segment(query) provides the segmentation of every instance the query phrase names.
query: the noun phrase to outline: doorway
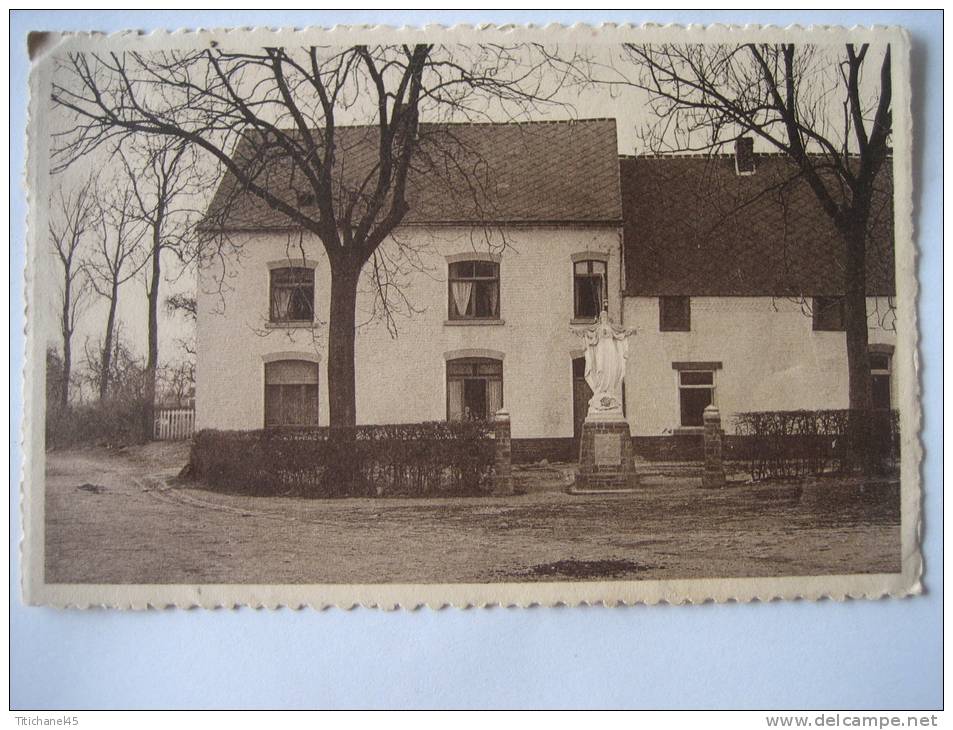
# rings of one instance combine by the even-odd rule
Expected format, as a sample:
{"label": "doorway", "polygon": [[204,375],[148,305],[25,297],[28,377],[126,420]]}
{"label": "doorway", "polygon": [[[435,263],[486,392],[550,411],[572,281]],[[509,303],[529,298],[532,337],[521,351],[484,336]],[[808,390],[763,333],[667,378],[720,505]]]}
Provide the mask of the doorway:
{"label": "doorway", "polygon": [[577,443],[582,433],[583,424],[587,414],[589,401],[594,393],[585,380],[585,357],[577,357],[572,360],[573,404],[573,436]]}
{"label": "doorway", "polygon": [[488,415],[487,412],[487,384],[485,379],[479,378],[467,378],[463,380],[464,420],[486,420]]}

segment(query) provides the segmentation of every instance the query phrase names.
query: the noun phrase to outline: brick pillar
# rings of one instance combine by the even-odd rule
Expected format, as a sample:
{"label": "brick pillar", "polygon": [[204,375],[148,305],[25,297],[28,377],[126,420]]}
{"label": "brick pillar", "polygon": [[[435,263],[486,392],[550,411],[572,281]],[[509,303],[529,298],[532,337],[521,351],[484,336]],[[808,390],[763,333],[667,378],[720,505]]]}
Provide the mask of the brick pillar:
{"label": "brick pillar", "polygon": [[722,446],[723,432],[721,428],[721,419],[719,410],[712,404],[705,408],[703,415],[704,429],[704,472],[701,485],[706,488],[715,488],[724,486],[726,480],[722,454]]}
{"label": "brick pillar", "polygon": [[493,495],[513,495],[511,460],[511,422],[509,413],[505,410],[498,410],[494,416],[495,455],[494,460],[495,473]]}

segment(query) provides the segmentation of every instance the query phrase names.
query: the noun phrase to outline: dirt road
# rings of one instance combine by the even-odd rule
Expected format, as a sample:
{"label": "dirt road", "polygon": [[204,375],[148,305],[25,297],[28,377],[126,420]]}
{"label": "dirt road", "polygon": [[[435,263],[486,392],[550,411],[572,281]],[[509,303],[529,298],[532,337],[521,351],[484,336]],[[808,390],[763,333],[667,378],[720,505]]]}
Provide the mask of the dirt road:
{"label": "dirt road", "polygon": [[333,501],[229,496],[194,488],[169,487],[164,480],[179,471],[187,456],[183,445],[155,444],[118,454],[96,449],[51,452],[47,459],[45,562],[48,583],[267,583],[432,582],[632,578],[668,578],[893,572],[900,570],[899,489],[897,483],[865,484],[853,481],[776,485],[737,484],[718,491],[700,490],[697,480],[681,474],[650,473],[636,494],[576,497],[553,490],[506,498],[411,500],[350,499]]}

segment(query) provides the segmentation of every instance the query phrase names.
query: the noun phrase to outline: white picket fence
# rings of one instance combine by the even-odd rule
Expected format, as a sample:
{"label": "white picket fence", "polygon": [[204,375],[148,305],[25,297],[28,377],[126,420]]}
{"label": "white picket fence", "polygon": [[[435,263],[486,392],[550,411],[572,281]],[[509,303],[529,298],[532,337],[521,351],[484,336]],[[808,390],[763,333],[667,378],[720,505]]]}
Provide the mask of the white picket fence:
{"label": "white picket fence", "polygon": [[194,429],[194,408],[163,408],[155,410],[154,431],[154,440],[184,440],[192,437]]}

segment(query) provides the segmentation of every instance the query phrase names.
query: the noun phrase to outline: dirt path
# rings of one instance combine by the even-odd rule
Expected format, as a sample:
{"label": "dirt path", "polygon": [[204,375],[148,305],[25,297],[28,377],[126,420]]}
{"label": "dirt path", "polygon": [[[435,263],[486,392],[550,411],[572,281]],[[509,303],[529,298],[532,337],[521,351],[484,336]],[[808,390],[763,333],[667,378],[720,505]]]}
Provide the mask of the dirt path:
{"label": "dirt path", "polygon": [[695,479],[653,474],[636,494],[580,497],[552,490],[505,498],[414,500],[347,499],[334,501],[229,496],[192,488],[168,487],[163,479],[175,475],[187,455],[182,445],[154,444],[121,455],[92,449],[48,453],[46,512],[46,564],[47,582],[164,583],[478,582],[502,580],[550,580],[570,577],[613,578],[669,578],[887,572],[899,571],[899,487],[895,484],[863,485],[856,481],[772,486],[738,485],[717,491],[700,490]]}

